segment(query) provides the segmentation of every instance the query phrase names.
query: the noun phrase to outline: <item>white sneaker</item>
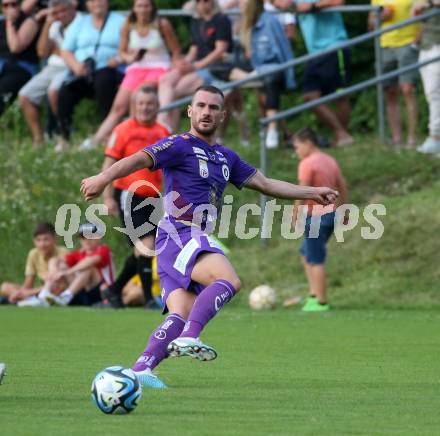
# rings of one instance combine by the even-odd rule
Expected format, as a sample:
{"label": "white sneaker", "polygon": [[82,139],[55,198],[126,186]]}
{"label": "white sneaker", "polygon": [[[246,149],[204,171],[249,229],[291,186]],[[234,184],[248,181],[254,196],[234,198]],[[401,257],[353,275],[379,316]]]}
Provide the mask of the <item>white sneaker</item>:
{"label": "white sneaker", "polygon": [[171,357],[177,357],[188,356],[201,361],[207,361],[214,360],[217,356],[217,352],[213,348],[208,345],[202,343],[199,338],[183,337],[179,337],[173,341],[168,345],[167,349]]}
{"label": "white sneaker", "polygon": [[266,148],[269,149],[274,149],[278,147],[279,143],[279,135],[277,129],[268,129],[266,137]]}
{"label": "white sneaker", "polygon": [[17,306],[20,307],[49,307],[49,303],[42,299],[36,296],[32,296],[17,302]]}
{"label": "white sneaker", "polygon": [[63,306],[67,306],[69,304],[70,300],[71,299],[63,298],[63,294],[57,295],[55,295],[48,290],[44,289],[39,293],[38,297],[43,300],[49,305]]}
{"label": "white sneaker", "polygon": [[79,145],[79,149],[82,151],[88,151],[96,148],[97,146],[97,145],[93,140],[92,138],[87,138]]}
{"label": "white sneaker", "polygon": [[428,154],[440,154],[440,140],[436,140],[430,137],[428,137],[421,146],[420,145],[417,149],[418,152]]}

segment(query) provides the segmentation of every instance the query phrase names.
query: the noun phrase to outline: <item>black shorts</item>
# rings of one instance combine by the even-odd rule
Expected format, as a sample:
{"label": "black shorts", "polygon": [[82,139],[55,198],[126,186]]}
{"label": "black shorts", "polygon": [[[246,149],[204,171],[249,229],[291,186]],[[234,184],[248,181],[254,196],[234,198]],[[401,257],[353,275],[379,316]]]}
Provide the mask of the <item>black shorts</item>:
{"label": "black shorts", "polygon": [[[156,233],[158,222],[163,217],[162,207],[158,211],[156,206],[158,202],[153,202],[156,204],[147,204],[136,210],[135,209],[147,198],[133,194],[131,204],[128,203],[127,198],[129,191],[117,189],[114,189],[114,199],[118,204],[120,217],[122,225],[125,229],[131,229],[129,228],[139,229],[143,226],[142,232],[135,234],[139,239],[148,236],[154,236]],[[133,241],[134,237],[127,236],[130,247],[134,245]],[[132,228],[130,222],[130,216],[131,218]],[[158,197],[153,198],[158,200]]]}
{"label": "black shorts", "polygon": [[337,51],[311,61],[307,63],[303,78],[303,92],[306,93],[315,91],[319,91],[323,95],[330,94],[347,86],[349,82],[351,69],[351,60],[350,51],[347,49]]}

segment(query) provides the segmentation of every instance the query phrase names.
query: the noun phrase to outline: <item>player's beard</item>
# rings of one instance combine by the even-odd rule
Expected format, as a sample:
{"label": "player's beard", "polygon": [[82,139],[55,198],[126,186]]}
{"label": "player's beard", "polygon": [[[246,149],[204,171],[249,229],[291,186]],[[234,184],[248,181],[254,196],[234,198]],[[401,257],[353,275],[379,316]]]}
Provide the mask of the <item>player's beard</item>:
{"label": "player's beard", "polygon": [[201,122],[197,123],[194,123],[193,128],[201,135],[207,137],[213,136],[215,133],[218,127],[218,124],[214,121],[212,121],[212,126],[207,128],[203,128],[200,126]]}

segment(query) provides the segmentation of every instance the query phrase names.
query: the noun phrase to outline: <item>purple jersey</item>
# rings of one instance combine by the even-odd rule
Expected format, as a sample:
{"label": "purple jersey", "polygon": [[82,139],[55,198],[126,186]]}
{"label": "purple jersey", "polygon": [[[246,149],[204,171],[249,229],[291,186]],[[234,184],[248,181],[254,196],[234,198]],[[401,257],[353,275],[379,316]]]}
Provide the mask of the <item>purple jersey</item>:
{"label": "purple jersey", "polygon": [[[222,194],[228,182],[241,189],[250,178],[256,173],[256,169],[244,161],[233,151],[218,144],[210,145],[201,139],[189,133],[178,135],[173,135],[145,148],[144,151],[152,157],[154,163],[152,170],[163,169],[166,199],[173,199],[172,203],[165,201],[165,211],[170,220],[196,224],[200,224],[215,220],[213,210],[219,212],[221,205]],[[178,194],[170,195],[173,191]]]}

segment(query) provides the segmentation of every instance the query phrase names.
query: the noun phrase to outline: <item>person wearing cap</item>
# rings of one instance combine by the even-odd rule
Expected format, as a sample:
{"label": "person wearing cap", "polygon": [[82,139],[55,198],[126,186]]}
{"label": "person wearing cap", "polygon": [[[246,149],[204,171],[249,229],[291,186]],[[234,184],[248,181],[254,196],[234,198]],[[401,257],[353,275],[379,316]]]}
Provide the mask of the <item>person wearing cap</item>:
{"label": "person wearing cap", "polygon": [[54,305],[62,306],[73,305],[91,305],[101,300],[100,293],[101,289],[110,286],[114,281],[114,270],[111,251],[107,245],[102,243],[102,235],[94,225],[88,223],[81,226],[78,233],[80,248],[67,254],[64,259],[50,263],[48,279],[38,296],[45,306]]}

